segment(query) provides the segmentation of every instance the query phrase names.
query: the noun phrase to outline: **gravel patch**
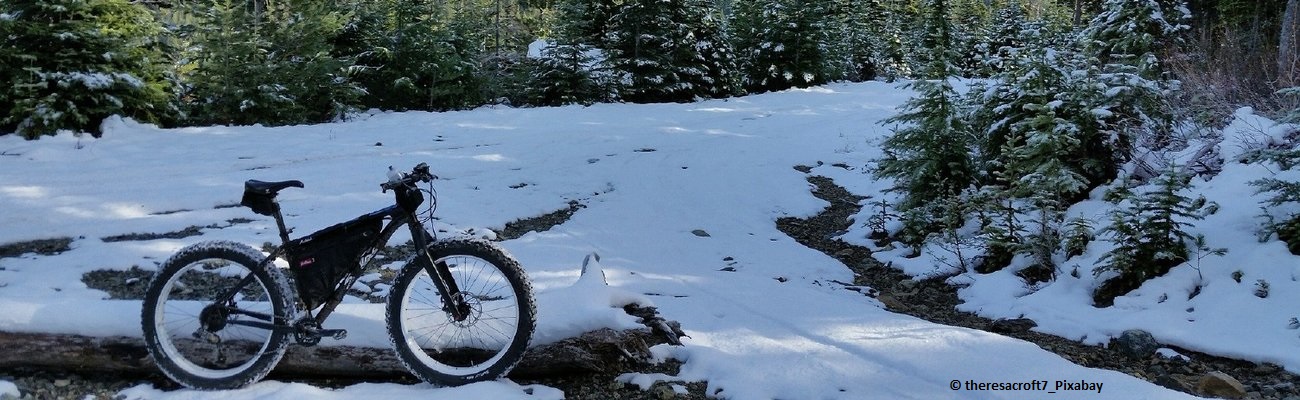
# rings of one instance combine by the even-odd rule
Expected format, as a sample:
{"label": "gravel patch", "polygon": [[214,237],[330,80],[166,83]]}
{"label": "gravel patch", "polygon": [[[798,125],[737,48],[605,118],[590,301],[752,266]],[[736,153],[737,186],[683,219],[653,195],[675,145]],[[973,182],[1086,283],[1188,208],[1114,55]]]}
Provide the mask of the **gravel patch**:
{"label": "gravel patch", "polygon": [[[634,372],[649,374],[659,373],[674,376],[679,372],[681,362],[670,360],[663,363],[625,370],[593,374],[573,374],[564,376],[518,379],[512,379],[521,385],[538,384],[553,387],[563,391],[568,400],[610,400],[614,399],[633,400],[701,400],[710,398],[706,393],[708,383],[679,381],[657,382],[644,390],[637,385],[621,383],[617,378],[622,374]],[[183,388],[160,374],[79,373],[70,371],[50,370],[18,369],[0,373],[0,380],[14,382],[23,396],[18,399],[63,400],[117,400],[116,393],[128,388],[146,383],[158,389],[169,391]],[[385,380],[337,378],[305,378],[273,373],[266,379],[297,382],[325,388],[340,388],[361,383],[385,383],[414,384],[419,382],[412,376]],[[674,386],[684,389],[686,393],[678,393]]]}
{"label": "gravel patch", "polygon": [[509,240],[519,238],[531,231],[544,232],[567,221],[572,215],[585,206],[576,200],[571,200],[566,208],[561,209],[548,213],[533,217],[525,218],[506,223],[504,227],[497,232],[497,239],[501,241]]}
{"label": "gravel patch", "polygon": [[[1164,344],[1187,358],[1164,358],[1157,354],[1140,357],[1128,356],[1116,348],[1084,345],[1080,342],[1029,330],[1036,324],[1029,320],[994,320],[955,310],[955,306],[961,303],[955,288],[944,283],[944,276],[917,281],[897,270],[888,267],[871,257],[872,250],[833,238],[847,231],[853,222],[850,218],[860,210],[859,202],[865,197],[852,194],[826,177],[808,176],[808,181],[814,185],[813,195],[831,203],[825,210],[809,218],[782,218],[777,221],[778,228],[805,246],[818,250],[842,262],[855,273],[855,281],[845,287],[866,286],[876,290],[864,294],[878,299],[891,311],[912,315],[935,323],[984,330],[1028,341],[1081,366],[1114,370],[1176,390],[1197,395],[1197,381],[1203,376],[1215,371],[1222,372],[1240,381],[1246,389],[1246,399],[1300,399],[1300,376],[1286,372],[1281,367],[1213,356]],[[812,168],[802,166],[795,169],[807,172]]]}
{"label": "gravel patch", "polygon": [[11,257],[15,257],[30,253],[34,253],[42,255],[53,255],[70,250],[70,245],[73,240],[71,237],[60,237],[58,238],[42,239],[2,244],[0,244],[0,258]]}

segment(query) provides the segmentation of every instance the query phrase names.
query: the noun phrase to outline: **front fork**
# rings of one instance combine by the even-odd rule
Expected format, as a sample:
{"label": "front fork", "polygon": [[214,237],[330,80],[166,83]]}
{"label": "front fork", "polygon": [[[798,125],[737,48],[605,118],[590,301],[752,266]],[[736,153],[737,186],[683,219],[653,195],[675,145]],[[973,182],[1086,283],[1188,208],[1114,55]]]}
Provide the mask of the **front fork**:
{"label": "front fork", "polygon": [[467,319],[471,311],[469,303],[465,302],[457,284],[451,274],[449,266],[444,262],[437,262],[429,252],[428,247],[431,239],[420,221],[414,215],[410,215],[408,225],[411,231],[413,241],[416,246],[418,261],[432,278],[441,296],[445,311],[449,313],[455,321],[459,322]]}

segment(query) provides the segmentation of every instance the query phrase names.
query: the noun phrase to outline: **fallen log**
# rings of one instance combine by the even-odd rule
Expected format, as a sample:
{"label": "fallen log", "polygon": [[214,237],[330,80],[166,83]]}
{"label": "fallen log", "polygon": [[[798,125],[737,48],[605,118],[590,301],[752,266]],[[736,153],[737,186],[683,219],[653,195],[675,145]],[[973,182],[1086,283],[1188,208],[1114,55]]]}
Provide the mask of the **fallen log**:
{"label": "fallen log", "polygon": [[[18,368],[53,369],[81,372],[152,373],[159,371],[148,355],[141,337],[95,337],[41,333],[0,332],[0,370]],[[647,362],[650,358],[649,347],[665,341],[663,335],[654,333],[648,328],[617,330],[604,328],[557,342],[530,348],[510,376],[515,377],[535,377],[615,370],[628,366]],[[285,356],[273,372],[271,376],[400,378],[410,376],[390,349],[342,346],[311,346],[290,345]]]}

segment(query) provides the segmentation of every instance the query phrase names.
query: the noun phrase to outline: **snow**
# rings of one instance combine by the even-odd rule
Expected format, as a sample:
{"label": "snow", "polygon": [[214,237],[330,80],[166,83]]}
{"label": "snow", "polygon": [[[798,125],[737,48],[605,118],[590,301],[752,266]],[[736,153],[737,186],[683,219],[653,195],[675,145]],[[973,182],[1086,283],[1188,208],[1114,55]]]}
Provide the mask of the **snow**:
{"label": "snow", "polygon": [[300,383],[287,383],[271,381],[263,381],[238,390],[224,391],[205,391],[183,390],[165,392],[146,385],[141,385],[124,390],[120,393],[122,400],[226,400],[234,398],[277,400],[317,399],[328,400],[336,399],[341,400],[360,398],[393,399],[458,400],[467,399],[536,400],[559,400],[564,398],[563,393],[556,389],[538,385],[521,386],[508,382],[485,382],[450,388],[437,388],[427,384],[410,385],[362,383],[335,390],[320,388]]}
{"label": "snow", "polygon": [[0,397],[11,396],[14,398],[20,397],[20,393],[17,387],[13,382],[2,380],[0,380]]}
{"label": "snow", "polygon": [[[958,294],[964,302],[958,309],[991,318],[1030,318],[1038,323],[1034,330],[1094,344],[1105,344],[1128,329],[1148,330],[1162,344],[1226,357],[1277,364],[1294,373],[1300,371],[1300,353],[1280,350],[1300,346],[1300,338],[1289,322],[1300,315],[1293,307],[1300,299],[1300,257],[1291,254],[1276,236],[1260,238],[1262,202],[1268,195],[1255,194],[1251,181],[1271,177],[1296,181],[1300,173],[1282,170],[1277,166],[1228,161],[1218,175],[1193,179],[1186,196],[1203,195],[1219,209],[1190,228],[1191,235],[1204,234],[1209,248],[1226,248],[1226,255],[1193,252],[1190,261],[1172,269],[1167,275],[1152,279],[1133,292],[1115,299],[1114,307],[1100,308],[1092,307],[1091,292],[1114,272],[1095,276],[1093,270],[1101,256],[1114,247],[1104,236],[1090,243],[1084,254],[1060,261],[1057,280],[1029,288],[1015,273],[1029,264],[1018,256],[1008,268],[991,274],[961,273],[949,280],[963,285]],[[1245,151],[1283,144],[1284,138],[1297,130],[1294,125],[1278,124],[1242,108],[1222,133],[1221,152],[1227,160],[1238,160]],[[939,267],[947,253],[929,245],[920,257],[908,258],[908,249],[883,249],[874,256],[916,277],[954,271]],[[1087,219],[1097,231],[1111,223],[1107,212],[1115,206],[1100,199],[1104,188],[1094,191],[1090,199],[1070,207],[1066,217]],[[1198,138],[1185,149],[1157,157],[1183,165],[1205,145]],[[871,229],[861,225],[843,236],[847,241],[875,247],[865,238]],[[1300,211],[1291,206],[1271,207],[1266,211],[1279,219]],[[850,190],[864,194],[880,194],[870,185]],[[865,209],[855,220],[865,221],[872,213]],[[1164,165],[1151,154],[1151,165]]]}
{"label": "snow", "polygon": [[[879,143],[890,130],[879,124],[912,94],[883,82],[828,86],[692,104],[600,105],[526,109],[491,107],[448,113],[369,113],[349,122],[308,126],[159,128],[116,118],[105,121],[103,139],[87,140],[64,134],[35,141],[0,136],[0,190],[0,243],[65,236],[74,238],[70,250],[53,256],[29,255],[0,259],[0,331],[139,336],[139,301],[113,300],[81,283],[82,273],[98,269],[152,268],[182,246],[205,240],[234,240],[255,246],[275,239],[274,222],[236,206],[245,180],[301,179],[307,186],[279,195],[289,223],[301,235],[391,203],[377,188],[390,164],[401,170],[426,161],[442,179],[436,182],[440,235],[489,232],[513,220],[565,208],[572,199],[584,205],[565,224],[500,243],[521,261],[534,285],[539,306],[537,344],[600,327],[623,328],[636,323],[617,306],[630,303],[651,304],[685,329],[684,347],[655,346],[655,355],[684,362],[677,377],[628,377],[628,382],[662,378],[683,382],[707,381],[707,393],[733,399],[1040,398],[1039,391],[967,391],[966,384],[1042,381],[1049,390],[1058,381],[1103,383],[1106,397],[1169,399],[1189,397],[1117,372],[1084,368],[1026,342],[986,332],[940,325],[884,310],[877,301],[832,281],[852,282],[852,273],[836,260],[801,245],[774,228],[777,217],[812,215],[824,207],[795,165],[816,165],[812,174],[829,176],[855,193],[879,197],[892,183],[872,180],[860,168],[880,156]],[[564,396],[552,387],[521,387],[505,380],[451,389],[425,385],[361,384],[335,390],[268,380],[244,389],[220,392],[162,391],[145,384],[122,392],[127,399],[391,398],[554,399]],[[1063,278],[1054,301],[1033,302],[994,292],[968,301],[990,316],[1020,311],[1048,318],[1039,328],[1066,334],[1085,329],[1094,343],[1119,327],[1106,312],[1070,306],[1090,281]],[[1176,338],[1178,347],[1217,349],[1198,340],[1200,333],[1242,326],[1272,327],[1239,310],[1250,298],[1223,305],[1201,304],[1235,288],[1223,280],[1224,260],[1208,260],[1205,291],[1196,301],[1199,332],[1182,334],[1153,330],[1159,338]],[[325,340],[322,345],[386,345],[382,305],[343,303],[326,325],[350,330],[344,342]],[[1275,287],[1268,304],[1297,301],[1286,276],[1296,268],[1249,269],[1247,279],[1268,279]],[[206,227],[198,237],[105,243],[98,238],[128,233],[177,231],[190,226]],[[981,277],[968,290],[1017,289],[1002,273]],[[1253,206],[1234,211],[1226,206],[1216,227],[1257,209]],[[1277,245],[1260,248],[1252,263],[1281,255]],[[1098,398],[1095,392],[1058,391],[1052,398]],[[1293,335],[1258,345],[1260,349],[1295,345]],[[1213,245],[1227,245],[1235,230],[1210,238]],[[1156,318],[1130,310],[1123,321]],[[932,271],[934,264],[908,266],[909,271]],[[1094,243],[1088,255],[1094,258],[1104,250]],[[253,218],[251,223],[228,223],[233,218]],[[1253,344],[1235,343],[1244,354]],[[1082,313],[1062,316],[1065,307]]]}

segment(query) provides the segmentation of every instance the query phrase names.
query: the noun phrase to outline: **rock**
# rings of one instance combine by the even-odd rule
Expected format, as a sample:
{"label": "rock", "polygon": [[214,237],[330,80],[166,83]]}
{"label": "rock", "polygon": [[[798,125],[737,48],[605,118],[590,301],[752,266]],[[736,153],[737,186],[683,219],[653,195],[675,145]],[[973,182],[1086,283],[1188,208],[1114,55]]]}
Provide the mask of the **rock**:
{"label": "rock", "polygon": [[1183,375],[1174,375],[1162,374],[1155,377],[1152,381],[1156,384],[1169,389],[1184,392],[1189,392],[1191,388],[1186,382],[1189,380],[1187,376]]}
{"label": "rock", "polygon": [[1142,330],[1127,330],[1111,342],[1120,352],[1131,357],[1138,358],[1145,358],[1150,356],[1160,348],[1159,344],[1150,333]]}
{"label": "rock", "polygon": [[1254,368],[1254,372],[1258,374],[1273,374],[1282,371],[1281,367],[1277,365],[1269,363],[1263,363],[1258,365]]}
{"label": "rock", "polygon": [[676,397],[676,393],[669,385],[664,384],[660,385],[656,385],[654,390],[656,393],[659,399],[666,400],[672,399]]}
{"label": "rock", "polygon": [[905,311],[909,308],[905,304],[897,299],[891,295],[887,294],[880,294],[877,298],[888,310],[895,311]]}
{"label": "rock", "polygon": [[1037,326],[1036,322],[1030,319],[1024,318],[1017,318],[1013,319],[999,319],[992,322],[988,325],[988,330],[992,332],[1005,334],[1012,333],[1021,333],[1026,332]]}
{"label": "rock", "polygon": [[1196,386],[1196,392],[1201,395],[1217,397],[1229,399],[1240,399],[1246,397],[1246,391],[1243,385],[1236,379],[1220,371],[1213,371],[1202,376],[1199,380]]}
{"label": "rock", "polygon": [[71,384],[71,380],[67,379],[56,379],[52,384],[56,387],[66,387],[70,385]]}
{"label": "rock", "polygon": [[692,234],[699,237],[710,237],[711,235],[707,232],[701,229],[696,229],[691,231]]}

